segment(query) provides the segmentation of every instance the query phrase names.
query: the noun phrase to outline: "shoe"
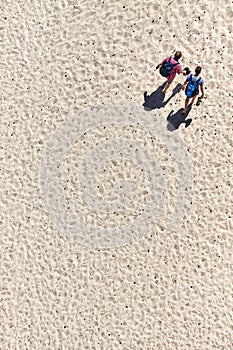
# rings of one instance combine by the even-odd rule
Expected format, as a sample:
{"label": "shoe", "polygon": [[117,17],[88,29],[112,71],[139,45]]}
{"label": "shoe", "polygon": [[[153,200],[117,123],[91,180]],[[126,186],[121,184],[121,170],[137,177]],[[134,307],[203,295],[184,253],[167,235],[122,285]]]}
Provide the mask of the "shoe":
{"label": "shoe", "polygon": [[202,98],[200,97],[198,97],[198,99],[196,103],[196,106],[199,106],[201,104]]}
{"label": "shoe", "polygon": [[191,117],[189,120],[188,118],[185,122],[185,128],[186,128],[191,124],[192,120]]}

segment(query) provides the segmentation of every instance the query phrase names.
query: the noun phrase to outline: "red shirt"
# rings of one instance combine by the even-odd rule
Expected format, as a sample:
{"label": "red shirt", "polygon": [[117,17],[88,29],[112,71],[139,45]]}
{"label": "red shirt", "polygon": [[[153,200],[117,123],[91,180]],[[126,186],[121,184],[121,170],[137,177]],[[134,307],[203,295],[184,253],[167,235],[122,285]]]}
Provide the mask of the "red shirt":
{"label": "red shirt", "polygon": [[[170,76],[167,77],[168,80],[173,80],[175,78],[176,74],[181,74],[182,72],[182,68],[180,62],[179,64],[172,68],[172,70]],[[162,62],[162,63],[170,61],[169,60],[170,56],[166,57]],[[171,61],[172,64],[178,63],[177,62],[172,56]]]}

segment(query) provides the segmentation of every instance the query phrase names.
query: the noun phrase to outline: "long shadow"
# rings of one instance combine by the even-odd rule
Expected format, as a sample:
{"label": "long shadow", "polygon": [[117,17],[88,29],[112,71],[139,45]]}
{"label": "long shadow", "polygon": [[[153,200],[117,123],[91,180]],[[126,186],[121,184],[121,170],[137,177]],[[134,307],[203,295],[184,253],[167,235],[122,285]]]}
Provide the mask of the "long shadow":
{"label": "long shadow", "polygon": [[183,108],[179,109],[174,115],[174,110],[172,110],[169,114],[167,118],[168,123],[167,128],[169,131],[173,131],[178,129],[182,123],[184,123],[186,128],[191,124],[192,120],[191,118],[187,119],[186,119],[191,110],[191,106],[189,104],[187,111],[188,112],[184,115],[182,114],[183,110]]}
{"label": "long shadow", "polygon": [[144,101],[143,105],[145,110],[148,111],[150,111],[154,109],[159,109],[165,106],[175,95],[181,91],[182,84],[178,83],[174,89],[173,88],[172,93],[170,96],[167,100],[163,100],[165,99],[165,94],[161,91],[164,89],[166,82],[165,82],[156,90],[150,95],[147,95],[147,93],[145,90],[144,95]]}

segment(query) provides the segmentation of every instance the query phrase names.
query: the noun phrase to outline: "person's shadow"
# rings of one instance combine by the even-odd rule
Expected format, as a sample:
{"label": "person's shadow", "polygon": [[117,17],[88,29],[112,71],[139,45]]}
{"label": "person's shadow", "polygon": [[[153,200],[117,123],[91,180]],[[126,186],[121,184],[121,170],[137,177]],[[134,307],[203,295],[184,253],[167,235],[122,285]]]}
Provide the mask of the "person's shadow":
{"label": "person's shadow", "polygon": [[150,95],[147,95],[147,91],[144,92],[144,101],[143,105],[145,110],[148,111],[150,111],[154,109],[159,109],[165,106],[175,95],[181,91],[182,86],[179,82],[173,90],[172,93],[168,99],[166,100],[164,100],[166,95],[161,91],[164,89],[166,82],[164,82],[161,86]]}
{"label": "person's shadow", "polygon": [[182,123],[184,123],[186,128],[191,124],[192,120],[191,118],[187,119],[186,119],[191,110],[191,105],[189,105],[187,109],[187,113],[185,114],[186,115],[182,114],[183,110],[183,108],[179,109],[174,115],[174,110],[172,110],[169,114],[167,118],[168,123],[167,128],[169,131],[173,131],[178,129]]}

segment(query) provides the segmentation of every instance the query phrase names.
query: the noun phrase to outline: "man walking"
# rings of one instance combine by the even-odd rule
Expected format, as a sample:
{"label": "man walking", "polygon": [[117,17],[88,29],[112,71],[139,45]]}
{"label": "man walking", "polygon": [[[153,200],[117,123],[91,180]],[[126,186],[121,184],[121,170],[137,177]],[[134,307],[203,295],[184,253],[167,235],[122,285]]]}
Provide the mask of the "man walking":
{"label": "man walking", "polygon": [[176,75],[176,74],[180,74],[182,73],[185,75],[189,74],[189,68],[185,68],[183,71],[180,62],[179,61],[182,56],[182,55],[181,51],[176,51],[174,57],[170,56],[166,57],[161,63],[156,66],[156,69],[160,68],[160,74],[165,77],[167,78],[166,84],[165,87],[162,92],[165,94],[170,86]]}
{"label": "man walking", "polygon": [[190,74],[187,78],[182,87],[182,90],[185,90],[186,97],[184,110],[183,111],[182,113],[185,114],[187,113],[187,108],[190,98],[192,98],[191,105],[191,106],[194,104],[196,97],[199,93],[199,85],[202,93],[201,98],[205,97],[204,96],[204,90],[203,86],[204,84],[204,80],[199,76],[201,72],[202,68],[199,66],[197,66],[195,70],[195,74]]}

